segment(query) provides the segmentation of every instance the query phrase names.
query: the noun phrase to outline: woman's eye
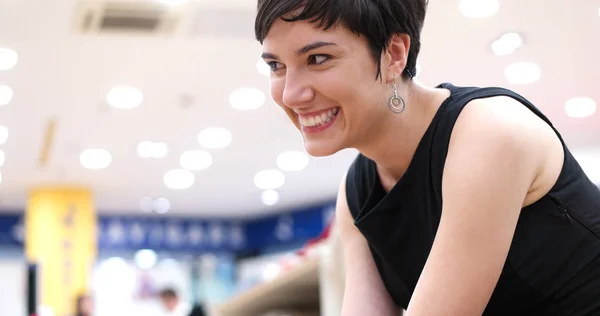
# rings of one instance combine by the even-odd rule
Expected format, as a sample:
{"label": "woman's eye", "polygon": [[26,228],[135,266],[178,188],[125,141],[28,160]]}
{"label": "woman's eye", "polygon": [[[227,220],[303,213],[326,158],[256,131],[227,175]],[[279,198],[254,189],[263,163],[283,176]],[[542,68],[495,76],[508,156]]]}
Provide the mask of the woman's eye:
{"label": "woman's eye", "polygon": [[270,68],[272,72],[274,72],[280,69],[281,64],[279,62],[271,61],[272,62],[267,62],[267,64]]}
{"label": "woman's eye", "polygon": [[320,55],[311,55],[309,58],[309,62],[310,64],[319,65],[327,61],[330,57],[331,56],[327,55],[322,54]]}

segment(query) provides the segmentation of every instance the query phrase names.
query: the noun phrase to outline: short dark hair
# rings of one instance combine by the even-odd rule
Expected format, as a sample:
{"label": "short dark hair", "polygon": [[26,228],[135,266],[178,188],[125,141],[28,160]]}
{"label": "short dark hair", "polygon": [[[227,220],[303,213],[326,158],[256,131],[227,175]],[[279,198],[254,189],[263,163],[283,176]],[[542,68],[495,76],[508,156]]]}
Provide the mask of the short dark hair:
{"label": "short dark hair", "polygon": [[[416,76],[416,62],[420,47],[420,35],[424,22],[428,0],[258,0],[258,10],[255,22],[255,37],[262,44],[276,18],[289,22],[308,20],[325,30],[341,24],[357,35],[366,37],[372,56],[377,64],[377,79],[381,73],[380,56],[387,47],[393,35],[398,34],[408,34],[411,40],[411,45],[403,75],[406,79]],[[296,10],[300,10],[295,16],[285,16]]]}
{"label": "short dark hair", "polygon": [[165,288],[160,291],[160,297],[165,298],[177,298],[177,292],[172,288]]}

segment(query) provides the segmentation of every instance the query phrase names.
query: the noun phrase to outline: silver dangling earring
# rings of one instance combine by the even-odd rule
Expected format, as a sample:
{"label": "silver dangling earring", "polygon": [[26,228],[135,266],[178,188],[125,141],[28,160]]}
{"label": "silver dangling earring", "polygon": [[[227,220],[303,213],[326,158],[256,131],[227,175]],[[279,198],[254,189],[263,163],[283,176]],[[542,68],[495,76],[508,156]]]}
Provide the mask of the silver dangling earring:
{"label": "silver dangling earring", "polygon": [[405,111],[406,105],[404,99],[398,95],[396,83],[396,76],[394,76],[393,91],[393,96],[389,99],[388,106],[391,111],[396,114],[399,114]]}

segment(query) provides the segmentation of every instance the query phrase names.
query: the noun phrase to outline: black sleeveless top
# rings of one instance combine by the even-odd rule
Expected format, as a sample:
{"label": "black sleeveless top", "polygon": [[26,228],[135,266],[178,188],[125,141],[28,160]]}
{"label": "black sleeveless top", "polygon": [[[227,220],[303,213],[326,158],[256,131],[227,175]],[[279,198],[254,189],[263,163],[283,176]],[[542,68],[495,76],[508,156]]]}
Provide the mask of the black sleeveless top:
{"label": "black sleeveless top", "polygon": [[[500,278],[483,315],[600,315],[600,190],[586,176],[563,142],[565,154],[563,168],[556,183],[549,193],[536,202],[522,209],[507,259]],[[378,176],[375,162],[362,155],[358,156],[349,169],[346,184],[347,201],[356,226],[368,241],[375,262],[386,288],[397,305],[406,309],[431,249],[440,219],[442,208],[442,173],[454,124],[465,105],[475,99],[496,96],[509,96],[519,101],[552,126],[548,119],[530,102],[514,92],[500,88],[457,87],[446,83],[439,86],[451,90],[451,96],[441,105],[421,140],[406,172],[389,193],[385,193]]]}

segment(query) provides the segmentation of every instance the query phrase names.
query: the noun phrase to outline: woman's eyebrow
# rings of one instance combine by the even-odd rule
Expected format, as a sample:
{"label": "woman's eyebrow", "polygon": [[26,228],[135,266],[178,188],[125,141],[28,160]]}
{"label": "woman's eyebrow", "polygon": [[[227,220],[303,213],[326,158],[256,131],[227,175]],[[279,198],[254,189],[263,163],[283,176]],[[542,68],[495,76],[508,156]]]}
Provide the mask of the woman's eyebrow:
{"label": "woman's eyebrow", "polygon": [[[305,54],[310,51],[321,47],[334,45],[338,45],[332,42],[318,41],[306,45],[296,51],[296,55],[301,55]],[[276,55],[271,53],[265,52],[260,56],[264,59],[278,59],[280,58]]]}

